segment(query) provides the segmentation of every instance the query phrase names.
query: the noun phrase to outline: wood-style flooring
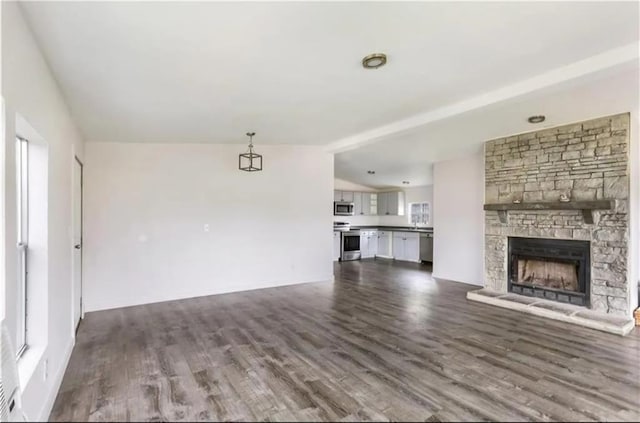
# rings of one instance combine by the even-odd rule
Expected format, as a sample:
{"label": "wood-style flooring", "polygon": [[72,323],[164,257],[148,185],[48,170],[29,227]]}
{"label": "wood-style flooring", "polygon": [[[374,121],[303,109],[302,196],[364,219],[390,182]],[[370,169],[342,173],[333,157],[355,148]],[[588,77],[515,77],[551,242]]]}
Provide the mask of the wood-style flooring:
{"label": "wood-style flooring", "polygon": [[447,281],[435,281],[425,265],[378,260],[335,264],[336,283],[316,283],[206,297],[90,313],[80,327],[77,341],[51,416],[53,421],[148,420],[325,421],[435,421],[458,420],[547,421],[640,420],[640,334],[637,329],[625,338],[465,300],[465,292],[476,287]]}

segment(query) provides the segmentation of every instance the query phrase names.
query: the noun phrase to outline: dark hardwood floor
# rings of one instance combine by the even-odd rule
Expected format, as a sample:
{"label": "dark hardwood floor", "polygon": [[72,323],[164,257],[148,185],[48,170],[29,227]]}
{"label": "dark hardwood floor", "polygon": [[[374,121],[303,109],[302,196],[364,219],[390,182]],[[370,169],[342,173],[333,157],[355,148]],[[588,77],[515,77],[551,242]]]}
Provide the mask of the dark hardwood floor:
{"label": "dark hardwood floor", "polygon": [[637,329],[625,338],[465,300],[465,292],[476,287],[445,281],[434,281],[424,265],[377,260],[335,264],[336,282],[308,284],[191,299],[87,314],[50,419],[57,421],[118,420],[257,420],[261,421],[358,420],[433,421],[458,420],[566,420],[640,420],[640,335]]}

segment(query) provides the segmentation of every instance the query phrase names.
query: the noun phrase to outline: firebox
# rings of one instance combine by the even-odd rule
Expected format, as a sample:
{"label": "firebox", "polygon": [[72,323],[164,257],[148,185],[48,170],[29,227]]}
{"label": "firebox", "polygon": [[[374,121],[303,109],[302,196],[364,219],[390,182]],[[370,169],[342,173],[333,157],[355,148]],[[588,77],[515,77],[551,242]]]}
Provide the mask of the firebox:
{"label": "firebox", "polygon": [[531,238],[509,237],[508,290],[513,293],[582,306],[589,306],[590,278],[590,243],[586,241],[564,240]]}

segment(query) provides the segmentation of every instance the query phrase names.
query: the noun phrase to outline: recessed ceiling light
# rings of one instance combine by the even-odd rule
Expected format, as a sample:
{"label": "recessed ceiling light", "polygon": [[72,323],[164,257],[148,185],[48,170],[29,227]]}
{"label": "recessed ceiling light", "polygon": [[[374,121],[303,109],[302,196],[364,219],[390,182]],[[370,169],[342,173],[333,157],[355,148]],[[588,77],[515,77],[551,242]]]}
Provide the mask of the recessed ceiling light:
{"label": "recessed ceiling light", "polygon": [[541,123],[545,121],[546,117],[543,115],[534,115],[536,116],[531,116],[528,118],[528,122],[534,124]]}
{"label": "recessed ceiling light", "polygon": [[382,53],[375,53],[365,56],[362,60],[362,64],[365,69],[376,69],[386,64],[387,60],[386,54]]}
{"label": "recessed ceiling light", "polygon": [[367,173],[371,175],[375,174],[375,171],[371,170],[368,170]]}
{"label": "recessed ceiling light", "polygon": [[408,181],[402,181],[402,185],[403,184],[407,185],[411,183]]}

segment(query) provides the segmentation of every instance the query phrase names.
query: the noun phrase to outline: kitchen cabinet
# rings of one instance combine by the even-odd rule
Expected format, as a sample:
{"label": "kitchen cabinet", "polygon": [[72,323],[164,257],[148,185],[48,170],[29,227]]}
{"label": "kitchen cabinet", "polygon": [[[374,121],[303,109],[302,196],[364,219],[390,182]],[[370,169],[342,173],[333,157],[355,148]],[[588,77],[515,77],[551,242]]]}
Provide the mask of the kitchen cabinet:
{"label": "kitchen cabinet", "polygon": [[420,239],[418,233],[406,232],[393,232],[393,257],[397,260],[419,262],[420,260]]}
{"label": "kitchen cabinet", "polygon": [[378,255],[378,231],[370,231],[370,236],[369,249],[368,253],[370,257],[374,257]]}
{"label": "kitchen cabinet", "polygon": [[376,255],[380,257],[393,258],[391,249],[392,237],[392,232],[384,231],[378,231],[377,244],[377,253]]}
{"label": "kitchen cabinet", "polygon": [[377,200],[377,215],[382,215],[380,216],[388,215],[387,203],[387,199],[388,199],[387,193],[378,193]]}
{"label": "kitchen cabinet", "polygon": [[334,201],[353,202],[354,202],[354,193],[355,192],[334,190]]}
{"label": "kitchen cabinet", "polygon": [[395,192],[386,192],[377,194],[377,215],[394,215],[403,216],[405,213],[404,192],[400,191]]}
{"label": "kitchen cabinet", "polygon": [[362,258],[372,258],[377,255],[378,247],[378,240],[377,231],[361,231],[361,239],[360,243],[361,255]]}
{"label": "kitchen cabinet", "polygon": [[362,192],[363,214],[365,215],[377,215],[377,193],[372,193]]}
{"label": "kitchen cabinet", "polygon": [[354,192],[354,203],[355,215],[377,215],[377,193],[358,192]]}
{"label": "kitchen cabinet", "polygon": [[419,234],[407,234],[412,236],[406,238],[405,243],[404,250],[405,256],[405,260],[415,262],[420,262],[420,257]]}
{"label": "kitchen cabinet", "polygon": [[354,215],[358,216],[359,215],[364,215],[365,213],[364,212],[363,193],[359,192],[355,192],[353,193],[354,199]]}
{"label": "kitchen cabinet", "polygon": [[[334,190],[334,201],[343,202],[354,202],[354,215],[375,215],[379,214],[378,209],[378,194],[369,192],[357,192]],[[385,212],[386,214],[386,206],[384,207]]]}
{"label": "kitchen cabinet", "polygon": [[333,260],[337,262],[340,258],[341,254],[341,232],[337,231],[333,231]]}

